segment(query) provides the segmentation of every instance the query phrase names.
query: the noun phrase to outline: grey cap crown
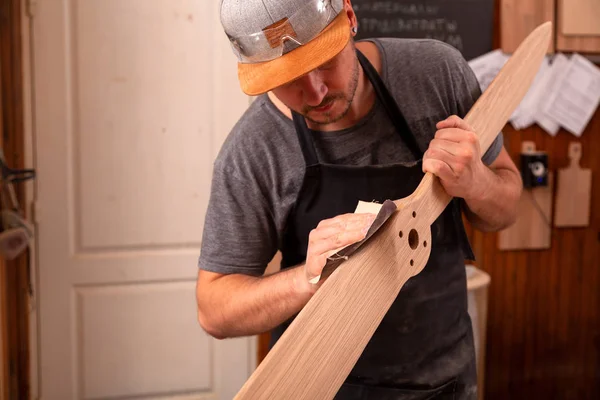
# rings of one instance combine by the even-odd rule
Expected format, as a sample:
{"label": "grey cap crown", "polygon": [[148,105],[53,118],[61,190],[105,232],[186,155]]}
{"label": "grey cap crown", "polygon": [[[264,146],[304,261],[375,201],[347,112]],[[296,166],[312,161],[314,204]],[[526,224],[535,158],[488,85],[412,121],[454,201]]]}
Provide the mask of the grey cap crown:
{"label": "grey cap crown", "polygon": [[[220,7],[220,17],[223,28],[228,37],[236,37],[253,34],[261,31],[265,28],[285,18],[288,18],[301,7],[307,4],[307,0],[221,0]],[[343,0],[331,0],[332,5],[337,14],[343,7]],[[302,21],[302,24],[310,24],[310,20]]]}

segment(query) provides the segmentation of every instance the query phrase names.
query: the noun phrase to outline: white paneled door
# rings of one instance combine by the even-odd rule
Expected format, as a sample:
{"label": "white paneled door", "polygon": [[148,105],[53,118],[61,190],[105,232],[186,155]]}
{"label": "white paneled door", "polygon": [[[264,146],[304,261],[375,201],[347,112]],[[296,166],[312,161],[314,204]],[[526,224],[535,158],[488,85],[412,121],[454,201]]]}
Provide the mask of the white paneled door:
{"label": "white paneled door", "polygon": [[35,194],[37,233],[36,264],[38,293],[36,314],[36,397],[51,400],[88,399],[231,399],[254,369],[254,338],[217,341],[204,334],[196,321],[195,278],[213,161],[225,136],[249,103],[239,89],[236,76],[236,62],[221,30],[217,14],[218,0],[36,0],[31,25],[31,46],[33,159],[38,172]]}

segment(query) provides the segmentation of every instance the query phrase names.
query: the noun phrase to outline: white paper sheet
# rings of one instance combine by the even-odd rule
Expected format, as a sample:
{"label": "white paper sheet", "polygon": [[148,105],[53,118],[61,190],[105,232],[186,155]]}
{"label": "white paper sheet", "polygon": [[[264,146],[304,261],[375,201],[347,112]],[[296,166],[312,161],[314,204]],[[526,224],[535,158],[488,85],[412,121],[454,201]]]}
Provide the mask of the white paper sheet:
{"label": "white paper sheet", "polygon": [[[532,125],[535,121],[535,114],[537,111],[539,99],[542,93],[543,85],[541,82],[547,74],[549,69],[549,60],[547,56],[540,68],[532,85],[520,104],[515,110],[509,119],[515,129],[522,129]],[[482,92],[486,90],[489,85],[511,56],[498,49],[469,61],[469,65],[474,72],[481,88]]]}
{"label": "white paper sheet", "polygon": [[566,130],[579,137],[585,129],[600,102],[600,69],[587,59],[578,54],[573,54],[566,67],[563,77],[553,91],[548,101],[544,104],[543,111],[557,123],[563,126]]}
{"label": "white paper sheet", "polygon": [[569,66],[570,60],[563,54],[559,53],[554,58],[551,63],[548,71],[544,74],[543,81],[540,83],[541,91],[538,98],[538,107],[534,118],[536,123],[552,136],[555,136],[560,128],[560,124],[551,116],[545,106],[549,103],[549,99],[557,92],[558,88],[562,83],[566,75],[566,71]]}
{"label": "white paper sheet", "polygon": [[505,54],[499,49],[493,51],[480,56],[469,61],[468,63],[477,78],[482,92],[484,92],[493,80],[509,58],[510,56]]}
{"label": "white paper sheet", "polygon": [[547,55],[543,61],[530,88],[517,108],[514,112],[509,120],[516,130],[526,129],[535,123],[535,118],[541,98],[548,83],[550,76],[550,65],[549,58]]}

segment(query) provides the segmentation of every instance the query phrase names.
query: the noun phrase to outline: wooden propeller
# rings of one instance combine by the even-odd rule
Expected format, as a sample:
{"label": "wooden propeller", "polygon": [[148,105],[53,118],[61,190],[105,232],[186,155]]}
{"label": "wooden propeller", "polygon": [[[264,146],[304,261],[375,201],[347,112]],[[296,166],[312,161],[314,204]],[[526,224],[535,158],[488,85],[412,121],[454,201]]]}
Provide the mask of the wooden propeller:
{"label": "wooden propeller", "polygon": [[[397,209],[384,225],[331,274],[295,319],[235,397],[236,400],[297,399],[332,399],[349,374],[386,313],[406,281],[423,270],[429,258],[431,246],[430,227],[452,200],[435,176],[426,173],[417,189],[408,197],[394,201]],[[543,60],[551,38],[551,22],[546,22],[538,27],[526,38],[466,116],[465,121],[478,133],[482,154],[487,150],[529,88]]]}

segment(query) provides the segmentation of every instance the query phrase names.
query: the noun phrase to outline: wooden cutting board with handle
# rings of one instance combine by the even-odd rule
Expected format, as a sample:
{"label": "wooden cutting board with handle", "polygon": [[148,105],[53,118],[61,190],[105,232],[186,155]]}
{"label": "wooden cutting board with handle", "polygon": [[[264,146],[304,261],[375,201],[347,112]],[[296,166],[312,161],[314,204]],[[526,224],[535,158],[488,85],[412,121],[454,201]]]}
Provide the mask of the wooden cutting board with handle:
{"label": "wooden cutting board with handle", "polygon": [[590,169],[583,169],[579,166],[582,153],[582,148],[581,143],[577,142],[570,143],[568,153],[570,161],[569,167],[558,170],[558,177],[554,223],[556,227],[583,227],[589,225],[591,197],[591,192],[592,174]]}
{"label": "wooden cutting board with handle", "polygon": [[[331,274],[294,320],[238,393],[234,399],[285,399],[328,400],[333,398],[349,374],[396,297],[407,280],[422,271],[428,261],[431,247],[431,225],[443,211],[452,199],[445,191],[437,177],[427,172],[415,191],[408,197],[392,201],[397,208],[385,223],[359,248]],[[528,90],[540,66],[551,38],[552,24],[548,22],[541,25],[528,36],[467,114],[465,120],[479,136],[481,155],[488,149]],[[388,199],[382,208],[392,202]]]}
{"label": "wooden cutting board with handle", "polygon": [[[498,233],[498,249],[511,251],[518,250],[547,249],[551,247],[552,222],[551,221],[552,214],[553,186],[554,178],[552,172],[548,172],[547,179],[547,185],[523,189],[517,207],[517,216],[514,224]],[[530,141],[523,141],[521,154],[533,154],[537,153],[535,143]]]}

